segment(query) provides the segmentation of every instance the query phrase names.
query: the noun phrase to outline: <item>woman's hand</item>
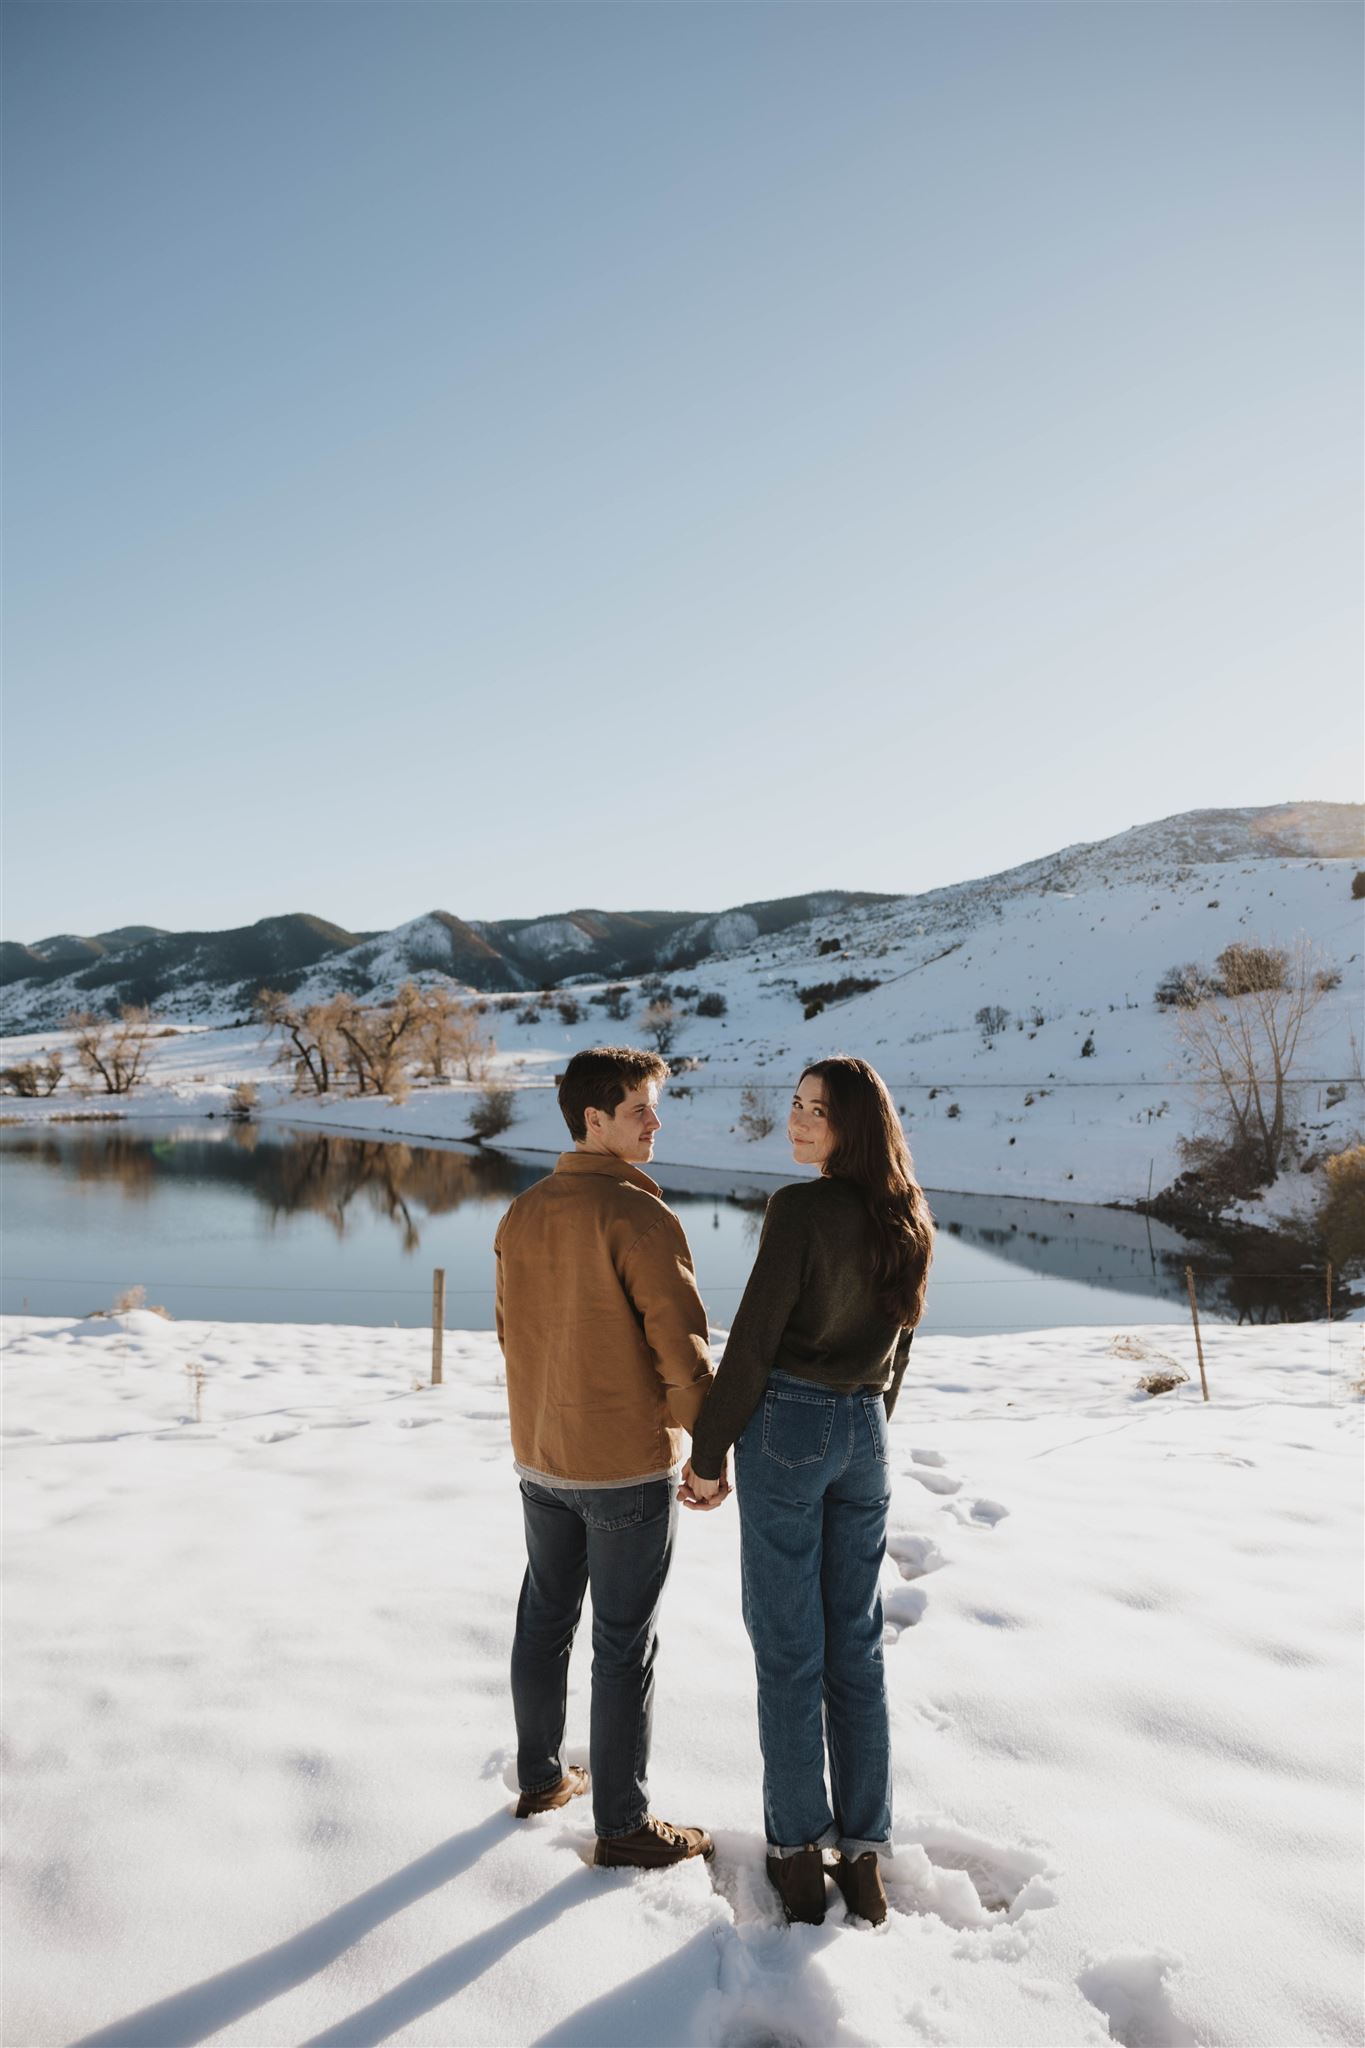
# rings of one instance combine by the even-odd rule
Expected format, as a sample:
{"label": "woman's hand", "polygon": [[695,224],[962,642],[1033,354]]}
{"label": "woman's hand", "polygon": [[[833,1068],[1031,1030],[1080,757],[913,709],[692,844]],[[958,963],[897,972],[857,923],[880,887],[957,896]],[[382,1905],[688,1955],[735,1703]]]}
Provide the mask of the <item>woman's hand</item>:
{"label": "woman's hand", "polygon": [[690,1508],[705,1511],[720,1505],[729,1496],[731,1489],[727,1466],[719,1479],[708,1479],[694,1473],[690,1460],[684,1465],[677,1497],[680,1503]]}

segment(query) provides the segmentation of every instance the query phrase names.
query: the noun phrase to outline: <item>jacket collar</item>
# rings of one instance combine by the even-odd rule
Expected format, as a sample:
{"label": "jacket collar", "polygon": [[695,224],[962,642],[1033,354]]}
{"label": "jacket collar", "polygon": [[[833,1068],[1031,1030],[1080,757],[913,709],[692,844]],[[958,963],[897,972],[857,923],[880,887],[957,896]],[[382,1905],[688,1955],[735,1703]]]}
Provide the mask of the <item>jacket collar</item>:
{"label": "jacket collar", "polygon": [[574,1150],[560,1154],[553,1171],[569,1175],[592,1174],[607,1176],[633,1184],[657,1197],[662,1193],[661,1187],[634,1165],[609,1154]]}

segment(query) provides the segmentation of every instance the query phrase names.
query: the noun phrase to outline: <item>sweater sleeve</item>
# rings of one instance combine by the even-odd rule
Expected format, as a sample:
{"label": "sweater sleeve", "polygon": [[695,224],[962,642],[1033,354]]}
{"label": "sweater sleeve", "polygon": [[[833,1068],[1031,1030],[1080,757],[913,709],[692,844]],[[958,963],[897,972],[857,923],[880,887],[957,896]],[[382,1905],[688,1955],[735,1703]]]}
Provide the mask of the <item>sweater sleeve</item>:
{"label": "sweater sleeve", "polygon": [[805,1242],[800,1210],[784,1197],[783,1189],[769,1200],[757,1255],[702,1417],[693,1432],[692,1468],[701,1478],[719,1478],[729,1449],[746,1426],[763,1393],[785,1329],[802,1289]]}
{"label": "sweater sleeve", "polygon": [[626,1250],[621,1279],[641,1322],[661,1382],[671,1424],[692,1431],[712,1382],[708,1319],[698,1291],[690,1251],[680,1222],[667,1211]]}
{"label": "sweater sleeve", "polygon": [[891,1382],[884,1395],[885,1412],[889,1421],[894,1409],[909,1360],[910,1349],[913,1341],[914,1331],[911,1326],[900,1330],[893,1361],[893,1373]]}

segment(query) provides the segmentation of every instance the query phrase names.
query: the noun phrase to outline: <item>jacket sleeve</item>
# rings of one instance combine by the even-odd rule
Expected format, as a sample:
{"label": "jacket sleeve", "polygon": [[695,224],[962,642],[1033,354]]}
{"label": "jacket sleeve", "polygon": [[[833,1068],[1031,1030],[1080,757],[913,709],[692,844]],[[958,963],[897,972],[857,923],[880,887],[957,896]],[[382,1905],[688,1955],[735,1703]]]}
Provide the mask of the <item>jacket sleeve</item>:
{"label": "jacket sleeve", "polygon": [[782,1199],[785,1190],[773,1195],[767,1207],[756,1260],[733,1324],[711,1394],[693,1439],[692,1468],[701,1478],[717,1479],[723,1471],[727,1452],[743,1430],[761,1398],[788,1321],[800,1295],[804,1266],[804,1235],[798,1211]]}
{"label": "jacket sleeve", "polygon": [[504,1271],[502,1255],[502,1236],[504,1217],[499,1223],[495,1234],[494,1245],[495,1279],[495,1327],[500,1348],[505,1352],[505,1320]]}
{"label": "jacket sleeve", "polygon": [[628,1247],[622,1263],[621,1280],[640,1319],[660,1379],[671,1423],[691,1432],[710,1388],[712,1375],[707,1316],[697,1286],[690,1251],[680,1222],[667,1210]]}
{"label": "jacket sleeve", "polygon": [[913,1327],[907,1327],[900,1330],[893,1361],[893,1373],[891,1382],[884,1396],[885,1412],[889,1421],[895,1406],[907,1366],[914,1333]]}

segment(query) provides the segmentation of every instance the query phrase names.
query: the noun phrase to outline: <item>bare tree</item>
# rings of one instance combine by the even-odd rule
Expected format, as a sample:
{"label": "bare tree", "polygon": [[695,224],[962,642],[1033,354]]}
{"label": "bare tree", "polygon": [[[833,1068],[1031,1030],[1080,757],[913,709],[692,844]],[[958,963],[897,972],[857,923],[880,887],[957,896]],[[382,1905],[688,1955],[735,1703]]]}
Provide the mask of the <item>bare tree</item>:
{"label": "bare tree", "polygon": [[424,1010],[422,993],[412,982],[403,984],[389,1005],[363,1006],[353,997],[341,996],[333,999],[336,1031],[347,1049],[347,1064],[361,1094],[372,1092],[401,1102],[407,1094],[407,1064],[420,1036]]}
{"label": "bare tree", "polygon": [[672,1001],[663,996],[651,1002],[639,1017],[640,1026],[661,1056],[666,1057],[673,1048],[683,1022]]}
{"label": "bare tree", "polygon": [[1199,1080],[1225,1121],[1229,1138],[1254,1161],[1265,1182],[1273,1180],[1284,1158],[1288,1113],[1288,1092],[1296,1061],[1310,1040],[1312,1013],[1323,998],[1318,957],[1310,942],[1301,937],[1289,951],[1254,944],[1225,950],[1218,963],[1226,994],[1211,996],[1176,1013],[1178,1036],[1193,1060]]}
{"label": "bare tree", "polygon": [[438,985],[427,990],[421,995],[421,1012],[417,1030],[419,1070],[437,1082],[445,1080],[448,1066],[457,1066],[464,1081],[482,1080],[496,1048],[495,1036],[482,1030],[475,1006],[459,999],[448,987]]}
{"label": "bare tree", "polygon": [[342,1052],[338,1035],[333,1004],[315,1005],[299,1011],[282,992],[262,988],[257,995],[255,1007],[268,1032],[279,1030],[285,1038],[276,1055],[274,1063],[291,1071],[295,1093],[312,1092],[320,1096],[329,1092]]}
{"label": "bare tree", "polygon": [[144,1077],[150,1053],[152,1016],[145,1006],[123,1006],[116,1020],[86,1012],[71,1012],[64,1022],[73,1035],[73,1048],[85,1085],[93,1090],[98,1082],[107,1095],[129,1094]]}
{"label": "bare tree", "polygon": [[980,1029],[984,1040],[988,1043],[996,1035],[1000,1034],[1007,1028],[1010,1018],[1010,1012],[1000,1004],[982,1006],[975,1014],[974,1020]]}

